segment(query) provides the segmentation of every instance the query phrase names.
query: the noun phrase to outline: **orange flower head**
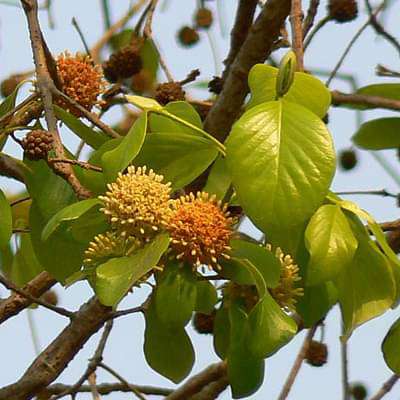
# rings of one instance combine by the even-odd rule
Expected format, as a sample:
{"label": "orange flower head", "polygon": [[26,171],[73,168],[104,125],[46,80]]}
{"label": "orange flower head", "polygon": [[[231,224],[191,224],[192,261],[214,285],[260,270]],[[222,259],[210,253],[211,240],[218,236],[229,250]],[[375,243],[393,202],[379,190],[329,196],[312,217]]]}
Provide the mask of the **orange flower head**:
{"label": "orange flower head", "polygon": [[172,248],[177,255],[177,259],[181,259],[195,266],[206,265],[217,270],[221,269],[218,261],[221,257],[228,258],[227,252],[230,250],[229,243],[232,233],[233,220],[226,211],[227,205],[221,206],[221,202],[216,200],[215,196],[210,196],[206,193],[200,192],[195,196],[193,192],[174,201],[174,209],[167,228],[170,233]]}
{"label": "orange flower head", "polygon": [[169,183],[162,183],[163,176],[158,175],[151,170],[147,171],[146,167],[138,167],[130,166],[125,174],[119,173],[117,180],[107,186],[108,190],[104,196],[98,196],[105,206],[101,209],[108,218],[112,226],[124,235],[133,235],[139,238],[143,238],[147,241],[156,233],[165,226],[171,213],[171,205],[173,201],[170,197],[171,188]]}
{"label": "orange flower head", "polygon": [[[104,83],[102,71],[100,66],[95,66],[89,56],[78,53],[74,56],[65,51],[56,59],[57,71],[62,86],[62,90],[65,94],[78,103],[87,110],[90,111],[97,102],[97,98],[104,88]],[[81,117],[81,112],[74,107],[71,107],[64,99],[60,98],[56,100],[57,104],[78,117]]]}

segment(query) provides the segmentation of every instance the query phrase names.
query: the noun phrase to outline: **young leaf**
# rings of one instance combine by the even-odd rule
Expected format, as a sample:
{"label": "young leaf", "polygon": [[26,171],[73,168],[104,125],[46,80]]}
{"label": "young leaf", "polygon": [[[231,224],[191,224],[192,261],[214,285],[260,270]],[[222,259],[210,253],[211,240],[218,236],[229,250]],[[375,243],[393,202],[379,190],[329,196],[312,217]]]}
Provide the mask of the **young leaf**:
{"label": "young leaf", "polygon": [[[194,130],[184,125],[165,116],[152,113],[149,118],[150,132],[159,132],[182,133],[199,136],[200,134]],[[186,121],[199,128],[202,128],[202,124],[200,116],[192,105],[184,101],[169,102],[164,108],[164,110]]]}
{"label": "young leaf", "polygon": [[382,118],[369,121],[362,124],[361,126],[352,138],[352,141],[358,146],[364,149],[371,150],[396,149],[400,147],[400,137],[399,133],[400,127],[400,118],[392,117],[387,118]]}
{"label": "young leaf", "polygon": [[144,345],[144,352],[146,360],[150,367],[165,377],[171,380],[175,383],[182,381],[190,372],[193,366],[195,356],[193,347],[189,337],[183,327],[175,327],[172,329],[164,324],[159,318],[151,302],[145,314],[146,322]]}
{"label": "young leaf", "polygon": [[220,308],[217,310],[214,322],[213,337],[213,341],[214,349],[219,358],[223,360],[226,358],[228,353],[230,340],[230,328],[229,309],[222,304]]}
{"label": "young leaf", "polygon": [[225,158],[219,155],[213,164],[210,170],[207,180],[205,187],[204,185],[203,191],[216,196],[218,200],[223,200],[227,193],[231,185],[231,177],[229,171],[227,167]]}
{"label": "young leaf", "polygon": [[6,247],[12,235],[12,213],[11,208],[5,195],[0,188],[0,245],[0,249]]}
{"label": "young leaf", "polygon": [[206,314],[210,314],[213,312],[215,304],[216,304],[218,299],[217,296],[217,292],[215,286],[211,283],[207,281],[197,281],[196,286],[196,294],[197,292],[195,307],[195,311]]}
{"label": "young leaf", "polygon": [[280,246],[286,251],[294,254],[306,221],[320,205],[326,196],[335,171],[335,155],[331,136],[325,125],[311,112],[302,106],[283,100],[260,104],[248,111],[235,123],[227,140],[227,162],[239,200],[246,213],[263,232],[267,232],[271,243]]}
{"label": "young leaf", "polygon": [[147,113],[142,113],[133,125],[126,136],[125,136],[117,147],[104,153],[101,158],[104,175],[107,182],[111,182],[115,180],[119,172],[125,169],[139,153],[145,139],[147,128]]}
{"label": "young leaf", "polygon": [[104,305],[111,306],[115,306],[127,293],[134,283],[156,266],[162,255],[168,247],[169,243],[169,235],[162,233],[155,237],[152,241],[136,251],[132,255],[117,258],[113,258],[98,266],[96,270],[95,281],[95,291],[99,299]]}
{"label": "young leaf", "polygon": [[97,149],[109,139],[104,133],[97,131],[97,132],[83,123],[76,117],[60,107],[55,105],[54,107],[57,118],[64,122],[67,127],[79,137],[87,144],[93,148]]}
{"label": "young leaf", "polygon": [[72,221],[77,219],[92,208],[97,205],[102,204],[100,200],[96,198],[93,198],[74,203],[66,207],[61,210],[51,218],[43,230],[42,235],[42,240],[47,240],[51,234],[55,231],[62,222],[68,221]]}
{"label": "young leaf", "polygon": [[391,327],[386,336],[382,344],[382,350],[385,361],[388,367],[396,374],[400,374],[400,358],[399,354],[400,344],[400,319],[398,319]]}
{"label": "young leaf", "polygon": [[171,182],[173,189],[178,189],[183,187],[191,182],[203,172],[214,161],[218,154],[218,150],[213,143],[206,139],[192,135],[188,135],[184,133],[173,133],[164,132],[160,133],[152,133],[148,135],[141,151],[133,163],[138,166],[145,165],[153,169],[158,173],[164,176],[166,182]]}
{"label": "young leaf", "polygon": [[[301,72],[295,72],[293,83],[288,91],[283,98],[291,102],[299,104],[308,109],[321,118],[325,116],[331,103],[331,96],[330,92],[322,82],[318,79],[309,74]],[[250,71],[248,79],[251,93],[250,101],[247,105],[247,110],[262,103],[272,101],[276,99],[276,82],[278,74],[278,69],[274,67],[263,64],[256,64]]]}
{"label": "young leaf", "polygon": [[229,309],[230,331],[230,343],[227,360],[228,366],[228,376],[232,391],[232,398],[243,398],[248,396],[257,391],[263,382],[264,376],[264,359],[255,357],[250,351],[247,346],[247,339],[250,334],[250,329],[246,313],[237,305],[234,302]]}
{"label": "young leaf", "polygon": [[163,107],[155,100],[154,99],[140,96],[135,96],[129,95],[131,96],[125,96],[126,100],[130,103],[143,110],[144,111],[158,111],[163,109]]}
{"label": "young leaf", "polygon": [[283,346],[288,343],[297,332],[297,325],[295,321],[282,310],[267,291],[266,294],[252,310],[249,316],[249,327],[251,334],[248,341],[249,350],[254,357],[263,359],[273,354]]}
{"label": "young leaf", "polygon": [[189,321],[195,308],[197,293],[197,288],[195,276],[189,266],[169,265],[164,271],[161,276],[156,289],[153,300],[155,309],[159,320],[167,327],[174,328],[184,327]]}
{"label": "young leaf", "polygon": [[305,232],[305,243],[311,257],[307,268],[306,283],[309,285],[317,285],[335,278],[343,268],[345,268],[351,263],[358,245],[358,243],[351,229],[346,217],[338,205],[322,205],[313,216],[310,221]]}

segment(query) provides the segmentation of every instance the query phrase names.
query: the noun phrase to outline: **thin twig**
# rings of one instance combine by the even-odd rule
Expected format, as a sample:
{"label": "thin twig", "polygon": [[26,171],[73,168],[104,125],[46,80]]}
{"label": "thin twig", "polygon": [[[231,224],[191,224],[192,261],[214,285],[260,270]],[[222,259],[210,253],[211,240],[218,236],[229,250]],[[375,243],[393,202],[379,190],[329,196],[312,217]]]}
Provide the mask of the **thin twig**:
{"label": "thin twig", "polygon": [[110,318],[115,319],[124,316],[136,313],[144,312],[145,310],[145,306],[143,303],[143,305],[136,307],[131,308],[123,310],[117,311],[110,315]]}
{"label": "thin twig", "polygon": [[387,197],[397,198],[397,195],[391,193],[384,189],[380,190],[368,190],[362,191],[364,190],[354,191],[349,191],[335,192],[335,194],[340,195],[376,195],[380,196]]}
{"label": "thin twig", "polygon": [[[349,376],[348,369],[348,352],[347,341],[345,340],[341,340],[340,342],[341,354],[341,364],[342,386],[342,396],[343,400],[350,400]],[[342,334],[344,334],[344,325],[342,322]]]}
{"label": "thin twig", "polygon": [[361,26],[354,36],[350,41],[336,65],[326,83],[326,86],[330,87],[329,86],[338,71],[343,63],[346,57],[350,51],[352,47],[364,31],[371,23],[372,19],[378,15],[380,11],[384,8],[386,1],[387,0],[383,0],[383,1],[369,17],[367,21]]}
{"label": "thin twig", "polygon": [[87,42],[79,25],[76,18],[74,17],[73,16],[71,23],[72,21],[72,24],[76,30],[81,40],[87,54],[89,56],[92,58],[91,55],[90,50],[88,46]]}
{"label": "thin twig", "polygon": [[99,167],[91,164],[87,162],[76,160],[70,159],[50,158],[49,160],[48,158],[48,163],[55,163],[53,164],[62,163],[67,163],[72,165],[76,165],[88,170],[92,170],[98,172],[102,172],[102,168]]}
{"label": "thin twig", "polygon": [[303,37],[307,37],[306,36],[312,27],[314,23],[315,18],[317,14],[319,5],[320,4],[320,0],[311,0],[309,6],[306,17],[305,17],[303,25]]}
{"label": "thin twig", "polygon": [[129,387],[134,394],[141,400],[146,400],[146,399],[140,392],[137,388],[136,386],[132,386],[120,375],[114,370],[107,365],[102,362],[101,362],[97,365],[102,368],[108,372],[112,375],[122,383]]}
{"label": "thin twig", "polygon": [[396,374],[394,374],[386,381],[374,396],[372,396],[370,400],[378,400],[382,399],[385,395],[389,393],[397,381],[399,380],[400,376]]}
{"label": "thin twig", "polygon": [[38,99],[38,95],[39,94],[35,93],[29,96],[11,110],[2,116],[0,118],[0,126],[11,117],[18,111],[20,110],[29,104],[37,100]]}
{"label": "thin twig", "polygon": [[292,31],[292,48],[296,55],[297,63],[297,71],[304,71],[304,62],[303,39],[303,34],[302,21],[303,17],[302,6],[302,0],[291,0],[291,8],[290,19]]}
{"label": "thin twig", "polygon": [[304,46],[304,50],[306,50],[310,44],[316,34],[330,21],[331,21],[331,17],[329,16],[330,15],[326,16],[317,22],[317,23],[314,27],[308,34],[309,35],[305,36]]}
{"label": "thin twig", "polygon": [[77,382],[72,386],[60,393],[55,396],[52,400],[56,400],[68,395],[74,396],[79,390],[82,385],[88,378],[91,374],[95,372],[99,364],[103,359],[103,355],[107,341],[111,332],[113,325],[113,321],[111,320],[106,323],[100,340],[93,356],[90,360],[86,370]]}
{"label": "thin twig", "polygon": [[91,388],[92,396],[93,400],[101,400],[101,398],[97,388],[96,377],[96,375],[94,371],[88,378],[88,381]]}
{"label": "thin twig", "polygon": [[298,374],[304,359],[310,343],[317,329],[318,323],[311,328],[309,330],[306,336],[289,374],[280,394],[277,400],[285,400],[288,396]]}
{"label": "thin twig", "polygon": [[56,306],[50,304],[44,301],[39,298],[33,296],[28,292],[23,289],[19,288],[3,276],[0,275],[0,283],[8,289],[24,297],[34,303],[41,305],[46,308],[63,316],[67,317],[71,319],[74,317],[74,313],[63,308]]}

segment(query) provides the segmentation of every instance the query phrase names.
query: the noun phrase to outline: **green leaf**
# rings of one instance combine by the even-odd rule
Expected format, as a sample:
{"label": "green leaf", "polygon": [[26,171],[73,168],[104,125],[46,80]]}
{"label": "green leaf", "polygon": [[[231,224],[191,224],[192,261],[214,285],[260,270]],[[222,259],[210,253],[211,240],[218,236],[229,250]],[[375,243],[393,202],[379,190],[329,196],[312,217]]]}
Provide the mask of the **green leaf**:
{"label": "green leaf", "polygon": [[93,148],[97,149],[109,139],[104,133],[94,130],[83,123],[78,118],[61,108],[55,105],[54,107],[57,118],[64,122],[67,127],[87,144]]}
{"label": "green leaf", "polygon": [[146,321],[144,348],[144,352],[146,360],[150,367],[165,377],[171,380],[175,383],[182,381],[190,372],[193,366],[195,356],[193,347],[189,337],[183,327],[176,327],[172,329],[162,323],[155,311],[154,307],[151,303],[145,315]]}
{"label": "green leaf", "polygon": [[24,285],[44,270],[43,269],[38,260],[34,251],[30,237],[30,234],[24,233],[20,235],[20,246],[15,255],[12,266],[11,273],[11,279],[16,285],[21,287]]}
{"label": "green leaf", "polygon": [[130,103],[143,110],[144,111],[159,111],[163,109],[163,108],[155,99],[139,96],[127,95],[129,96],[125,96],[126,100]]}
{"label": "green leaf", "polygon": [[0,188],[0,222],[1,220],[0,227],[0,249],[7,246],[12,235],[12,213],[11,208],[5,195]]}
{"label": "green leaf", "polygon": [[277,97],[281,97],[285,95],[289,90],[293,82],[297,65],[296,54],[291,50],[289,50],[286,55],[282,59],[278,71],[276,82],[276,89]]}
{"label": "green leaf", "polygon": [[152,39],[146,39],[141,49],[140,54],[143,64],[143,70],[149,72],[152,79],[155,80],[159,66],[159,54],[157,49]]}
{"label": "green leaf", "polygon": [[372,120],[362,124],[361,126],[352,138],[353,142],[358,146],[364,149],[371,150],[396,149],[400,147],[400,137],[399,133],[400,129],[400,118],[393,117],[389,118],[383,118]]}
{"label": "green leaf", "polygon": [[227,140],[227,163],[232,175],[232,180],[240,202],[246,213],[262,231],[268,233],[269,240],[273,245],[282,247],[285,251],[294,254],[307,220],[322,203],[327,193],[335,171],[335,154],[331,136],[323,122],[307,109],[297,104],[279,100],[261,104],[249,110],[235,123]]}
{"label": "green leaf", "polygon": [[93,198],[74,203],[66,207],[61,210],[51,218],[43,230],[42,235],[42,240],[47,240],[50,236],[59,226],[63,222],[68,221],[72,221],[77,219],[92,208],[97,205],[102,204],[100,200],[96,198]]}
{"label": "green leaf", "polygon": [[8,243],[5,247],[1,248],[0,249],[0,271],[5,277],[9,277],[11,274],[12,265],[14,256],[10,243]]}
{"label": "green leaf", "polygon": [[226,358],[228,353],[230,340],[230,328],[229,309],[223,305],[217,310],[214,322],[213,335],[213,341],[214,349],[219,358],[223,360]]}
{"label": "green leaf", "polygon": [[95,291],[99,299],[104,305],[111,306],[115,306],[126,294],[135,282],[155,267],[162,255],[168,247],[169,243],[169,236],[163,233],[156,236],[152,241],[128,256],[113,258],[103,264],[99,265],[96,270],[95,283]]}
{"label": "green leaf", "polygon": [[306,286],[304,289],[304,295],[299,298],[296,306],[296,310],[301,316],[305,327],[308,328],[312,327],[316,322],[320,321],[337,302],[338,298],[337,290],[335,286],[332,282],[326,282],[322,284],[313,286]]}
{"label": "green leaf", "polygon": [[[293,83],[288,91],[283,98],[289,101],[301,105],[314,113],[321,118],[325,116],[331,103],[331,96],[330,92],[322,82],[318,79],[309,74],[301,72],[295,72]],[[246,109],[249,109],[261,103],[272,101],[276,99],[276,82],[278,74],[278,69],[274,67],[262,64],[256,64],[250,71],[248,79],[251,93],[251,97]]]}
{"label": "green leaf", "polygon": [[233,398],[241,398],[249,396],[257,391],[263,382],[264,376],[264,360],[253,356],[249,351],[246,344],[246,340],[249,334],[249,326],[246,313],[238,306],[234,302],[229,309],[230,331],[230,343],[227,360],[228,366],[228,376],[232,391]]}
{"label": "green leaf", "polygon": [[229,260],[221,259],[220,264],[222,268],[220,272],[221,276],[228,280],[232,280],[233,282],[244,285],[254,285],[255,283],[254,278],[252,272],[248,269],[246,265],[244,265],[244,260],[236,257],[231,257]]}
{"label": "green leaf", "polygon": [[205,281],[197,281],[196,286],[197,297],[196,298],[195,311],[205,314],[210,314],[214,311],[214,307],[218,300],[217,296],[217,292],[215,286],[211,282]]}
{"label": "green leaf", "polygon": [[249,328],[251,333],[248,344],[249,350],[255,358],[266,358],[274,353],[290,341],[297,331],[297,325],[295,321],[282,310],[267,291],[264,297],[251,311],[249,317]]}
{"label": "green leaf", "polygon": [[175,265],[170,265],[164,269],[157,286],[154,296],[154,306],[159,319],[163,324],[172,328],[184,327],[189,321],[195,308],[197,293],[196,280],[192,270],[188,265],[181,266]]}
{"label": "green leaf", "polygon": [[231,177],[229,171],[227,167],[225,158],[219,155],[213,164],[210,170],[207,180],[206,184],[203,189],[203,191],[216,196],[216,199],[223,200],[227,193],[231,185]]}
{"label": "green leaf", "polygon": [[[199,136],[200,134],[192,129],[172,119],[162,115],[152,113],[149,118],[149,124],[151,132],[185,133]],[[199,128],[202,128],[202,124],[201,119],[195,108],[190,104],[184,101],[169,102],[164,108],[164,110],[186,121]]]}
{"label": "green leaf", "polygon": [[355,328],[369,320],[380,315],[392,306],[396,294],[396,290],[392,272],[389,262],[376,245],[368,236],[362,223],[354,218],[350,219],[352,228],[359,244],[352,263],[340,273],[335,282],[338,290],[338,297],[344,323],[345,331],[344,337],[347,339]]}
{"label": "green leaf", "polygon": [[142,113],[133,125],[126,136],[122,140],[117,147],[104,153],[101,158],[104,175],[107,182],[111,182],[115,180],[119,172],[125,169],[139,153],[145,139],[147,128],[147,113]]}
{"label": "green leaf", "polygon": [[164,132],[160,133],[150,133],[146,138],[145,142],[141,151],[133,163],[136,165],[146,165],[154,170],[158,173],[164,176],[166,182],[171,182],[174,190],[183,187],[191,182],[201,174],[214,161],[218,154],[218,150],[213,143],[206,139],[192,135],[188,135],[184,133],[175,133]]}
{"label": "green leaf", "polygon": [[306,283],[309,285],[317,285],[335,278],[343,268],[345,268],[351,263],[358,245],[358,243],[342,210],[339,205],[323,205],[317,211],[310,220],[305,233],[305,241],[306,247],[310,254],[310,260],[307,269]]}
{"label": "green leaf", "polygon": [[234,239],[230,241],[231,250],[231,254],[233,257],[246,259],[252,263],[262,276],[267,286],[271,288],[276,287],[279,283],[281,271],[280,263],[273,253],[261,245],[243,240]]}
{"label": "green leaf", "polygon": [[398,319],[391,327],[386,336],[382,344],[382,350],[385,361],[388,367],[396,374],[400,374],[400,319]]}

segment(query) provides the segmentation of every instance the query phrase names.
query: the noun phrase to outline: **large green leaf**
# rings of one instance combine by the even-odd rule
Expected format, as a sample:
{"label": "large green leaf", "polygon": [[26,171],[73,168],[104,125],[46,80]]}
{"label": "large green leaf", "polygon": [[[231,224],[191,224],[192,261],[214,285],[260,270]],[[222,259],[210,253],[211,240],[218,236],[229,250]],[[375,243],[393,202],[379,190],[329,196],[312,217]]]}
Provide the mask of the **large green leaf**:
{"label": "large green leaf", "polygon": [[339,205],[323,205],[317,211],[310,220],[305,233],[305,239],[306,247],[310,254],[310,260],[307,268],[306,283],[309,285],[317,285],[335,278],[343,268],[346,268],[351,262],[357,248],[358,243],[342,210]]}
{"label": "large green leaf", "polygon": [[396,149],[400,147],[400,118],[393,117],[389,118],[383,118],[372,120],[362,124],[361,126],[352,138],[353,142],[359,147],[370,150],[378,150],[396,148]]}
{"label": "large green leaf", "polygon": [[96,270],[95,281],[95,291],[99,299],[104,305],[115,306],[127,293],[134,283],[156,266],[162,255],[168,247],[169,243],[169,235],[162,233],[155,237],[152,241],[128,256],[113,258],[98,266]]}
{"label": "large green leaf", "polygon": [[384,357],[386,363],[391,370],[396,374],[400,374],[400,319],[398,319],[391,327],[386,336],[382,344],[382,350]]}
{"label": "large green leaf", "polygon": [[231,253],[232,257],[246,259],[252,263],[262,276],[267,286],[271,288],[276,287],[279,283],[281,271],[281,267],[280,263],[274,254],[266,248],[254,243],[242,240],[234,239],[230,241],[230,245],[232,248]]}
{"label": "large green leaf", "polygon": [[162,132],[160,133],[150,133],[147,137],[140,153],[134,161],[135,166],[146,165],[164,176],[166,182],[171,182],[173,189],[181,188],[193,181],[197,177],[217,158],[218,151],[214,144],[207,139],[183,133],[176,133]]}
{"label": "large green leaf", "polygon": [[[331,96],[330,92],[322,82],[318,79],[309,74],[301,72],[296,72],[293,83],[284,98],[289,101],[299,104],[307,108],[321,118],[325,116],[331,103]],[[248,109],[262,103],[275,100],[276,96],[276,81],[278,74],[278,69],[274,67],[262,64],[256,64],[250,71],[248,79],[251,93],[251,98],[247,106]]]}
{"label": "large green leaf", "polygon": [[249,328],[251,333],[248,344],[249,350],[254,357],[259,358],[264,358],[271,355],[284,345],[288,343],[297,332],[297,325],[295,321],[282,310],[267,291],[264,297],[251,311],[249,317]]}
{"label": "large green leaf", "polygon": [[323,122],[307,109],[297,104],[282,100],[261,104],[247,111],[235,124],[227,140],[227,161],[239,200],[246,213],[261,230],[267,233],[270,242],[281,247],[287,252],[294,254],[301,236],[305,223],[322,203],[327,193],[335,171],[335,154],[331,136]]}
{"label": "large green leaf", "polygon": [[77,219],[92,208],[97,205],[102,204],[98,198],[93,198],[74,203],[66,207],[61,210],[51,218],[43,230],[42,235],[42,240],[47,240],[51,234],[55,231],[62,222],[68,221],[72,221]]}
{"label": "large green leaf", "polygon": [[102,166],[105,178],[107,182],[111,182],[115,180],[119,172],[123,171],[132,161],[140,151],[145,139],[147,128],[147,113],[143,112],[135,122],[127,134],[122,140],[117,147],[104,153],[101,158],[102,160]]}
{"label": "large green leaf", "polygon": [[197,281],[196,286],[196,292],[197,294],[195,307],[195,311],[206,314],[210,314],[214,311],[214,307],[218,300],[217,295],[217,291],[215,287],[211,282],[205,281]]}
{"label": "large green leaf", "polygon": [[227,360],[228,366],[228,376],[232,391],[233,398],[241,398],[246,397],[257,391],[263,382],[264,376],[264,360],[253,355],[249,350],[247,346],[247,339],[250,333],[248,319],[246,313],[234,302],[229,309],[230,331],[230,342]]}
{"label": "large green leaf", "polygon": [[190,266],[187,265],[181,266],[173,264],[165,268],[161,276],[156,289],[153,300],[155,309],[159,319],[165,326],[176,327],[184,327],[189,321],[195,308],[197,293],[196,279]]}
{"label": "large green leaf", "polygon": [[81,120],[60,107],[54,105],[56,115],[60,120],[64,122],[67,127],[87,144],[93,148],[97,149],[109,139],[103,132],[96,131],[84,124]]}
{"label": "large green leaf", "polygon": [[[185,133],[192,135],[199,135],[198,132],[182,124],[167,117],[153,113],[150,116],[149,121],[150,131],[153,132]],[[164,108],[168,112],[200,128],[202,128],[201,118],[193,106],[184,101],[169,102]]]}
{"label": "large green leaf", "polygon": [[231,177],[229,171],[227,167],[225,158],[219,155],[213,164],[210,170],[207,180],[205,187],[204,185],[203,191],[216,196],[216,199],[223,200],[227,193],[231,185]]}
{"label": "large green leaf", "polygon": [[348,338],[356,327],[380,315],[392,306],[395,298],[396,292],[395,284],[391,267],[388,260],[373,241],[369,237],[360,221],[350,218],[351,226],[359,244],[351,264],[340,273],[335,282],[338,289],[338,297],[344,323],[345,331],[345,338]]}
{"label": "large green leaf", "polygon": [[230,339],[230,326],[229,309],[222,304],[220,308],[217,310],[214,322],[213,335],[213,341],[214,349],[217,355],[223,360],[226,358],[229,349]]}
{"label": "large green leaf", "polygon": [[18,286],[22,286],[24,285],[44,270],[38,261],[30,239],[30,234],[26,233],[20,234],[20,246],[17,251],[13,260],[11,272],[11,280]]}
{"label": "large green leaf", "polygon": [[0,249],[7,246],[12,234],[12,213],[11,208],[6,197],[0,189],[0,245]]}
{"label": "large green leaf", "polygon": [[183,327],[176,327],[172,329],[168,326],[164,325],[158,317],[153,305],[151,303],[145,314],[146,320],[144,347],[144,353],[147,361],[151,368],[176,383],[178,383],[186,377],[190,372],[194,362],[195,356],[193,347],[189,337]]}

